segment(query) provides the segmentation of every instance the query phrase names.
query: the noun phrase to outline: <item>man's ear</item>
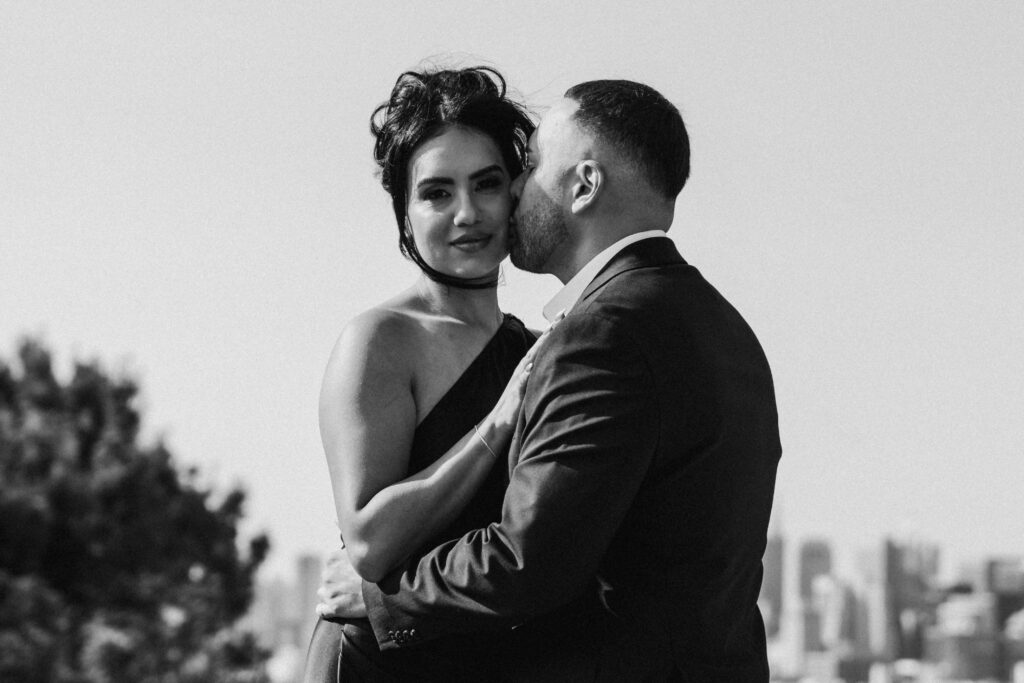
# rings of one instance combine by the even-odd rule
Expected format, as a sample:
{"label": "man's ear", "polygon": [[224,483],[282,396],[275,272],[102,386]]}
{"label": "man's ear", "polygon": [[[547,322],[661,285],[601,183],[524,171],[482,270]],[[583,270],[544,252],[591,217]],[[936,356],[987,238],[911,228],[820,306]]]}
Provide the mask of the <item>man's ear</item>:
{"label": "man's ear", "polygon": [[578,214],[593,206],[603,189],[604,183],[604,169],[597,161],[588,159],[578,162],[574,170],[571,210],[574,214]]}

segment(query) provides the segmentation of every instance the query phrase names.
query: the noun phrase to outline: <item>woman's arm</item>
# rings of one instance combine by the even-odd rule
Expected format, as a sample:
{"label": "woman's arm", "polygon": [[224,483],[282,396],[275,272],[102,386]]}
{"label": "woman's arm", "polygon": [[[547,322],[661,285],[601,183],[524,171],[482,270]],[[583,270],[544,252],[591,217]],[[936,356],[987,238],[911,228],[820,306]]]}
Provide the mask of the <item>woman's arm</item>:
{"label": "woman's arm", "polygon": [[410,553],[452,521],[467,503],[507,445],[515,426],[532,357],[529,352],[516,370],[497,405],[479,425],[480,436],[471,430],[429,467],[406,477],[417,414],[413,393],[414,376],[411,364],[415,355],[408,352],[409,334],[401,317],[373,311],[354,320],[342,334],[328,364],[320,397],[320,429],[330,473],[338,518],[347,551],[356,571],[368,581],[378,580]]}

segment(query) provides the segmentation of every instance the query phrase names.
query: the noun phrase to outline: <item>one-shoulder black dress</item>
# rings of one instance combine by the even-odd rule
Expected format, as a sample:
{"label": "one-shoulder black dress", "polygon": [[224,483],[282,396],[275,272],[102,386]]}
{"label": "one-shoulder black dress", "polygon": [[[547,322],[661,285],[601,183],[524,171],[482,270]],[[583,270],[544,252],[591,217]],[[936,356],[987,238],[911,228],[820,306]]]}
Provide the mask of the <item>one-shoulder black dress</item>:
{"label": "one-shoulder black dress", "polygon": [[[422,647],[380,653],[368,621],[364,619],[331,621],[321,619],[316,625],[307,655],[304,683],[364,681],[481,681],[497,679],[496,658],[488,656],[489,644],[495,639],[493,635],[461,636],[456,640],[440,639]],[[499,329],[479,354],[417,427],[414,435],[408,471],[414,473],[428,467],[486,416],[497,402],[516,366],[537,338],[516,317],[506,314]],[[423,545],[428,549],[500,520],[503,497],[508,484],[508,469],[502,458],[493,468],[466,507],[451,524]]]}

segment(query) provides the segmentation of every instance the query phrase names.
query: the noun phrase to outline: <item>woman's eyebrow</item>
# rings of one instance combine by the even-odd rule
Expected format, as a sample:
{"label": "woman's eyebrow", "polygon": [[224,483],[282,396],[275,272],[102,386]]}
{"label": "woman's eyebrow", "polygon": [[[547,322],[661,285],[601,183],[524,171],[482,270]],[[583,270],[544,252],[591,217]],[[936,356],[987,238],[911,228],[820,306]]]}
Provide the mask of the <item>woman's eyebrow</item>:
{"label": "woman's eyebrow", "polygon": [[471,180],[476,179],[482,176],[487,175],[496,171],[500,173],[504,173],[504,169],[500,165],[496,164],[491,165],[486,167],[473,173],[469,176]]}
{"label": "woman's eyebrow", "polygon": [[[450,177],[438,176],[432,176],[419,180],[416,184],[417,189],[423,185],[434,184],[454,184],[455,181]],[[478,178],[495,172],[504,173],[503,168],[498,164],[493,164],[484,168],[474,172],[469,177],[470,181]]]}
{"label": "woman's eyebrow", "polygon": [[427,185],[436,184],[454,184],[454,180],[451,177],[435,176],[423,178],[416,183],[417,188]]}

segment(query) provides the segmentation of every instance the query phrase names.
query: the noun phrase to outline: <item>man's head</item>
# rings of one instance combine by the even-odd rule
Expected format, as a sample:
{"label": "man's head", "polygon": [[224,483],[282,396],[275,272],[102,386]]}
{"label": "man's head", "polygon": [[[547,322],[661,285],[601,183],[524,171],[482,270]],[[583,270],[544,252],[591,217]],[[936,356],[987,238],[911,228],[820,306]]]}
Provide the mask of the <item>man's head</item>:
{"label": "man's head", "polygon": [[511,248],[512,263],[526,271],[554,273],[565,281],[602,249],[626,235],[648,229],[668,229],[672,219],[675,198],[689,175],[689,140],[678,110],[655,90],[640,83],[618,80],[584,82],[569,89],[544,117],[530,141],[527,164],[512,190],[520,202],[515,215],[516,239]]}

